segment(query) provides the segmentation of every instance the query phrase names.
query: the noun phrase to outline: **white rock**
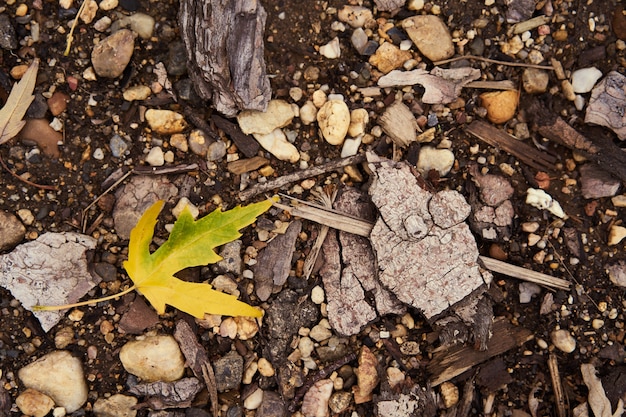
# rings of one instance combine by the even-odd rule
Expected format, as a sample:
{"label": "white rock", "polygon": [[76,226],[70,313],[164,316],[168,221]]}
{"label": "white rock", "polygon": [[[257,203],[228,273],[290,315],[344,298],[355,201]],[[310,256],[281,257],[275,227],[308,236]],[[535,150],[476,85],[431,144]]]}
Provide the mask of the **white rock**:
{"label": "white rock", "polygon": [[365,129],[369,121],[369,115],[366,109],[359,108],[351,111],[350,116],[350,124],[348,130],[348,135],[353,138],[365,133]]}
{"label": "white rock", "polygon": [[319,109],[320,108],[326,103],[327,99],[327,95],[323,90],[317,89],[319,90],[314,91],[312,95],[312,101],[315,106]]}
{"label": "white rock", "polygon": [[152,130],[159,134],[169,135],[181,132],[187,128],[187,124],[182,114],[170,110],[148,109],[145,114],[145,118]]}
{"label": "white rock", "polygon": [[311,301],[318,305],[322,304],[324,302],[325,296],[324,290],[321,286],[317,285],[312,289],[311,294]]}
{"label": "white rock", "polygon": [[145,161],[151,166],[163,166],[165,162],[163,150],[159,147],[158,146],[151,149],[148,154],[145,158]]}
{"label": "white rock", "polygon": [[432,15],[418,15],[409,18],[402,21],[402,26],[407,32],[410,38],[423,55],[432,61],[437,61],[449,58],[453,55],[455,50],[452,38],[446,25],[439,17]]}
{"label": "white rock", "polygon": [[340,45],[338,37],[334,37],[330,42],[325,45],[320,46],[319,50],[319,54],[329,59],[335,59],[341,57],[341,52]]}
{"label": "white rock", "polygon": [[323,323],[321,322],[313,327],[310,332],[309,335],[310,338],[318,342],[321,342],[328,339],[332,336],[332,332],[329,328],[328,322]]}
{"label": "white rock", "polygon": [[563,329],[559,329],[552,332],[551,337],[552,343],[561,351],[566,353],[570,353],[574,351],[576,347],[576,340],[568,331]]}
{"label": "white rock", "polygon": [[188,208],[193,218],[196,220],[199,214],[199,210],[196,206],[191,203],[187,197],[182,197],[175,206],[172,210],[172,214],[178,219],[181,214],[185,208]]}
{"label": "white rock", "polygon": [[118,0],[102,0],[99,4],[99,8],[106,11],[111,10],[117,7],[118,5]]}
{"label": "white rock", "polygon": [[408,11],[409,10],[415,11],[422,10],[424,7],[424,0],[409,0],[407,4]]}
{"label": "white rock", "polygon": [[300,159],[300,154],[297,148],[287,140],[286,136],[280,128],[277,128],[267,134],[255,134],[253,135],[262,147],[280,160],[287,161],[294,163]]}
{"label": "white rock", "polygon": [[266,135],[277,129],[288,125],[292,120],[294,116],[293,110],[290,104],[283,100],[271,100],[268,104],[267,110],[263,112],[255,110],[244,110],[237,116],[237,120],[242,131],[246,134],[257,134]]}
{"label": "white rock", "polygon": [[342,144],[347,134],[350,123],[350,112],[345,102],[341,100],[328,100],[320,109],[317,115],[317,119],[320,130],[325,140],[332,145],[338,145]]}
{"label": "white rock", "polygon": [[373,16],[372,11],[368,8],[360,6],[353,6],[347,5],[339,9],[337,16],[339,20],[350,25],[351,27],[356,28],[360,28],[364,26],[368,22],[373,20]]}
{"label": "white rock", "polygon": [[567,217],[560,205],[556,200],[553,200],[551,196],[543,190],[530,188],[527,191],[526,203],[535,207],[539,209],[544,209],[549,211],[556,216],[560,218],[565,218]]}
{"label": "white rock", "polygon": [[120,394],[115,394],[108,398],[99,398],[95,403],[93,407],[93,412],[96,417],[135,417],[137,413],[137,410],[132,408],[138,403],[137,398]]}
{"label": "white rock", "polygon": [[598,69],[594,67],[590,67],[577,70],[572,73],[571,82],[574,92],[579,94],[583,93],[587,93],[591,91],[596,83],[602,76],[602,72]]}
{"label": "white rock", "polygon": [[264,393],[262,389],[258,388],[256,390],[245,399],[243,404],[245,409],[251,410],[255,410],[260,407],[260,406],[262,402]]}
{"label": "white rock", "polygon": [[362,140],[363,135],[360,135],[355,138],[346,138],[343,144],[341,154],[341,158],[345,158],[347,157],[356,155]]}
{"label": "white rock", "polygon": [[626,236],[626,227],[615,225],[611,226],[609,233],[608,242],[610,246],[619,244]]}
{"label": "white rock", "polygon": [[439,149],[429,146],[425,146],[420,149],[417,165],[417,169],[422,175],[426,175],[432,169],[438,172],[440,176],[445,176],[450,172],[455,160],[454,154],[449,149]]}
{"label": "white rock", "polygon": [[179,347],[177,343],[173,337],[168,335],[158,335],[156,336],[148,336],[141,340],[131,341],[125,344],[121,349],[119,355],[123,366],[130,373],[140,378],[145,382],[150,382],[161,381],[170,382],[180,379],[184,373],[185,362]]}
{"label": "white rock", "polygon": [[32,363],[19,370],[18,375],[24,386],[38,391],[47,395],[52,398],[57,406],[64,407],[68,413],[72,413],[80,408],[87,400],[88,392],[80,360],[74,357],[67,351],[54,351],[44,356]]}
{"label": "white rock", "polygon": [[304,125],[309,125],[316,121],[317,113],[317,108],[312,101],[308,101],[300,108],[299,115],[300,119]]}
{"label": "white rock", "polygon": [[112,27],[112,31],[115,31],[125,27],[129,27],[143,39],[149,39],[154,32],[155,22],[154,18],[144,13],[134,13],[128,16],[122,16],[113,23]]}
{"label": "white rock", "polygon": [[302,337],[298,343],[298,347],[302,356],[302,358],[309,358],[311,355],[314,349],[314,342],[308,337]]}
{"label": "white rock", "polygon": [[15,402],[21,412],[27,416],[40,417],[45,417],[54,406],[54,401],[48,396],[34,389],[28,388],[16,398]]}
{"label": "white rock", "polygon": [[264,358],[260,358],[257,365],[258,366],[258,370],[261,375],[265,377],[270,377],[274,376],[275,372],[275,370],[272,365],[268,360]]}
{"label": "white rock", "polygon": [[541,293],[541,288],[537,284],[529,282],[523,282],[519,284],[519,299],[521,304],[531,303],[532,297]]}
{"label": "white rock", "polygon": [[124,91],[123,98],[127,101],[145,100],[150,96],[152,92],[149,86],[143,85],[136,85],[138,86],[133,86]]}

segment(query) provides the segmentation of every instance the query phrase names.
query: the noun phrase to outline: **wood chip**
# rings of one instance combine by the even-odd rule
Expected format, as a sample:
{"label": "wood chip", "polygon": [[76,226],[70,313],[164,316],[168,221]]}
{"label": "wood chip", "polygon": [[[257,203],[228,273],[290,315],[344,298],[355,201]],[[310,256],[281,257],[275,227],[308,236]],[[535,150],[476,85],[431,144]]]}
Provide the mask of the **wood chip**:
{"label": "wood chip", "polygon": [[434,387],[457,376],[492,357],[499,355],[528,341],[533,339],[533,334],[530,330],[520,327],[513,326],[506,318],[500,317],[495,320],[493,324],[493,337],[489,340],[485,351],[477,351],[471,346],[454,345],[437,349],[433,353],[433,358],[427,366],[427,370],[433,377],[429,380]]}
{"label": "wood chip", "polygon": [[238,175],[256,170],[265,165],[269,163],[269,160],[260,156],[256,156],[251,158],[238,160],[228,163],[227,167],[228,171],[234,174]]}
{"label": "wood chip", "polygon": [[529,166],[541,171],[553,171],[556,160],[555,157],[540,151],[520,141],[502,130],[496,128],[484,122],[478,121],[473,121],[465,130],[479,139],[516,157]]}

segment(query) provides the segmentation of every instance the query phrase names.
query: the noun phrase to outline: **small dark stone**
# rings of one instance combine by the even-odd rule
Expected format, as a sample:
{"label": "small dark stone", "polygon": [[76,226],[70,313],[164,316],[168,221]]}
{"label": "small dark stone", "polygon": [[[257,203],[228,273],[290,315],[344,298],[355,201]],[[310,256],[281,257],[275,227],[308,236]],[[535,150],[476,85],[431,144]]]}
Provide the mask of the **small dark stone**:
{"label": "small dark stone", "polygon": [[204,410],[197,408],[187,408],[185,411],[185,417],[211,417],[211,414]]}
{"label": "small dark stone", "polygon": [[35,94],[35,98],[29,107],[26,113],[25,118],[32,118],[37,119],[44,118],[48,110],[48,105],[46,99],[40,94]]}
{"label": "small dark stone", "polygon": [[124,9],[131,12],[136,11],[138,10],[139,6],[139,1],[137,0],[119,0],[119,5]]}
{"label": "small dark stone", "polygon": [[227,354],[213,363],[216,384],[218,392],[224,392],[229,390],[238,388],[242,381],[243,369],[243,359],[236,351],[232,351]]}
{"label": "small dark stone", "polygon": [[8,15],[4,14],[0,14],[0,48],[9,50],[16,49],[18,45],[16,33],[14,28],[12,25]]}
{"label": "small dark stone", "polygon": [[179,76],[184,75],[187,71],[187,60],[186,55],[185,48],[182,42],[174,42],[170,44],[168,56],[167,67],[167,71],[169,75],[175,76]]}
{"label": "small dark stone", "polygon": [[115,280],[117,276],[117,268],[111,264],[103,262],[99,262],[94,265],[94,270],[97,275],[105,282],[111,282]]}
{"label": "small dark stone", "polygon": [[279,394],[273,391],[265,391],[264,393],[262,402],[260,406],[256,411],[256,417],[282,417],[286,416],[286,409],[284,401],[281,398]]}

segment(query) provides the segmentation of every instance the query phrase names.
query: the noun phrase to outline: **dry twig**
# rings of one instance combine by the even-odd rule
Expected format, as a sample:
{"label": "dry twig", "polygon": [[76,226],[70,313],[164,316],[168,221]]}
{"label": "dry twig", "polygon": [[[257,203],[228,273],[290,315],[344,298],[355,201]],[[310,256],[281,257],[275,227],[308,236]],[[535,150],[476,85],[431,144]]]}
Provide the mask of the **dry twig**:
{"label": "dry twig", "polygon": [[273,181],[258,184],[248,190],[242,191],[239,195],[240,200],[244,201],[255,196],[275,189],[279,189],[287,185],[304,179],[323,174],[351,165],[360,163],[366,160],[364,155],[356,155],[347,158],[331,161],[325,164],[282,176]]}
{"label": "dry twig", "polygon": [[[289,212],[294,216],[300,217],[309,220],[340,230],[366,237],[369,237],[373,224],[365,220],[352,217],[334,210],[319,206],[312,203],[295,199],[299,204],[293,206],[289,206],[278,203],[274,203],[275,206]],[[491,271],[526,281],[535,283],[549,287],[559,289],[569,289],[570,285],[569,281],[513,265],[484,256],[479,256],[480,259],[485,267]]]}

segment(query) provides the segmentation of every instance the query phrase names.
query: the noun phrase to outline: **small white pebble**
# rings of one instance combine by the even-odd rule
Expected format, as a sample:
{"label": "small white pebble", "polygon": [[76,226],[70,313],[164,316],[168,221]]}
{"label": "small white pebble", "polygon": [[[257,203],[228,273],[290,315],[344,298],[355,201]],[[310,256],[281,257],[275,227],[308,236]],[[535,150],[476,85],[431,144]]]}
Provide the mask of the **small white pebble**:
{"label": "small white pebble", "polygon": [[242,274],[243,278],[250,279],[251,279],[255,276],[254,275],[253,271],[247,269],[245,270],[244,270]]}
{"label": "small white pebble", "polygon": [[100,148],[96,148],[93,153],[93,158],[97,160],[103,160],[104,158],[104,153],[102,149]]}
{"label": "small white pebble", "polygon": [[258,389],[256,390],[245,399],[243,404],[246,409],[250,410],[254,410],[258,408],[261,404],[263,399],[264,392],[260,388],[256,388]]}
{"label": "small white pebble", "polygon": [[311,294],[311,299],[315,304],[319,305],[324,302],[325,296],[325,294],[323,288],[318,285],[313,288]]}

